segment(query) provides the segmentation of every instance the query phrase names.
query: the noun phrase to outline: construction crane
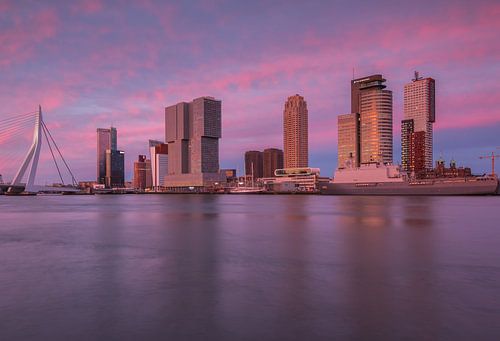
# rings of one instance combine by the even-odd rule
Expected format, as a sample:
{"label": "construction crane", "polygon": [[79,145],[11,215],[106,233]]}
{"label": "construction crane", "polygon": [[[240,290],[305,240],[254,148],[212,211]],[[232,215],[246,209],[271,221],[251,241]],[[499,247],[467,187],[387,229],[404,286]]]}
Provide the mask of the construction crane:
{"label": "construction crane", "polygon": [[[500,158],[500,154],[496,154],[494,153],[496,152],[492,151],[491,155],[480,156],[479,159],[491,159],[492,168],[491,175],[494,176],[495,176],[495,158]],[[497,147],[497,149],[500,149],[500,147]]]}

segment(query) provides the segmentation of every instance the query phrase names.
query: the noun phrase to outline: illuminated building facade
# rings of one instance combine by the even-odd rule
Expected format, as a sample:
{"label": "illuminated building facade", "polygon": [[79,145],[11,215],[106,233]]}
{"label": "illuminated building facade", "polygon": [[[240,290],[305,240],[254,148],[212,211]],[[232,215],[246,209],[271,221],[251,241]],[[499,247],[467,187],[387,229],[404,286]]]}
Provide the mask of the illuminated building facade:
{"label": "illuminated building facade", "polygon": [[360,163],[360,145],[359,141],[360,135],[360,121],[358,113],[351,113],[338,116],[338,168],[342,168],[359,167]]}
{"label": "illuminated building facade", "polygon": [[307,104],[303,97],[297,94],[288,98],[285,104],[284,113],[284,168],[308,167],[308,113]]}
{"label": "illuminated building facade", "polygon": [[374,162],[393,163],[393,137],[392,91],[386,89],[385,80],[381,75],[377,74],[357,79],[351,81],[351,113],[359,113],[359,127],[360,163],[369,163]]}

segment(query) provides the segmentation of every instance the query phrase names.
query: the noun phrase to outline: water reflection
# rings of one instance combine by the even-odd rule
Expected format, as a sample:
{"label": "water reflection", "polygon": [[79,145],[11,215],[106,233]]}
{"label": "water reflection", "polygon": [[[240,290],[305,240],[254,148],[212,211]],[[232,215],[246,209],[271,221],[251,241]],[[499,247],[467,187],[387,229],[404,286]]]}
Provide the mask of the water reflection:
{"label": "water reflection", "polygon": [[[462,335],[493,336],[500,301],[493,299],[500,272],[495,262],[500,256],[498,245],[500,233],[492,214],[500,198],[375,197],[152,195],[148,196],[116,196],[31,198],[19,205],[19,201],[1,198],[2,222],[0,230],[0,337],[7,339],[128,339],[284,339],[289,340],[318,339],[447,339]],[[466,313],[475,310],[472,302],[481,302],[481,312],[471,317]],[[476,216],[482,216],[482,225],[471,228]]]}

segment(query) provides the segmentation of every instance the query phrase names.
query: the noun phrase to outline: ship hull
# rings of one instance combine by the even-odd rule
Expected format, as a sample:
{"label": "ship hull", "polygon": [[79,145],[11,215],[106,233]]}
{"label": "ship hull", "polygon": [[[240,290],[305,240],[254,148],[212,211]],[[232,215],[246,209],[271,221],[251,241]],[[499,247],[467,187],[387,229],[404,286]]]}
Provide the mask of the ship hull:
{"label": "ship hull", "polygon": [[483,178],[481,179],[451,180],[412,182],[396,182],[364,183],[360,184],[348,183],[329,183],[321,186],[321,194],[328,195],[374,195],[429,196],[475,195],[492,195],[496,194],[499,188],[499,183],[497,179],[493,178]]}

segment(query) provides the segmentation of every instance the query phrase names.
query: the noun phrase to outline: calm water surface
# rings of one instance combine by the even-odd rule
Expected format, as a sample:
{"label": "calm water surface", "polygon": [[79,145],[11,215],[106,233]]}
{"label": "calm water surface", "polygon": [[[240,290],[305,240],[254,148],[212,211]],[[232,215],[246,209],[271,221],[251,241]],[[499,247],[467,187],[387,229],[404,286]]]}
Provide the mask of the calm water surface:
{"label": "calm water surface", "polygon": [[76,196],[0,197],[0,340],[328,340],[340,339],[479,340],[500,340],[500,197],[357,197],[182,195],[124,195],[120,196]]}

